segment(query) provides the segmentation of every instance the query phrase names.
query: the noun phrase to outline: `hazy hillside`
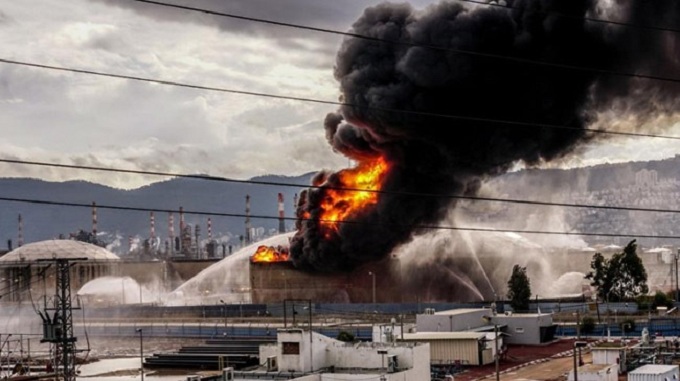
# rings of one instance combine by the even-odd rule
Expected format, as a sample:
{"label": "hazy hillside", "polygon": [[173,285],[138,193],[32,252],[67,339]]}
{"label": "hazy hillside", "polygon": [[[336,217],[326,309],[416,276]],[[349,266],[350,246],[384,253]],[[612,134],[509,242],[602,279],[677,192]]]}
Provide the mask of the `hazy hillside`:
{"label": "hazy hillside", "polygon": [[506,193],[523,194],[539,194],[544,191],[551,193],[558,191],[579,192],[621,188],[635,183],[635,174],[643,169],[657,171],[659,179],[680,179],[680,155],[670,159],[655,161],[620,163],[622,164],[606,164],[589,167],[565,170],[561,169],[539,169],[525,170],[506,174],[491,181]]}
{"label": "hazy hillside", "polygon": [[[232,245],[237,245],[245,230],[245,196],[251,195],[251,226],[264,236],[278,231],[278,214],[277,193],[284,193],[285,217],[294,218],[293,200],[296,195],[307,186],[313,173],[299,177],[266,176],[251,179],[273,185],[266,185],[184,178],[160,182],[134,190],[120,190],[82,181],[57,183],[30,179],[0,179],[0,236],[0,248],[5,248],[10,238],[16,247],[18,236],[18,214],[23,216],[24,243],[53,238],[83,229],[89,232],[92,228],[91,203],[96,202],[98,206],[98,230],[106,242],[113,242],[117,236],[122,251],[126,250],[128,236],[146,238],[150,236],[149,212],[106,208],[105,206],[164,210],[155,214],[155,230],[158,237],[168,237],[168,211],[174,210],[175,232],[179,231],[179,207],[185,209],[185,221],[192,226],[200,225],[202,239],[207,238],[207,220],[210,214],[225,214],[211,216],[213,238]],[[586,203],[595,202],[610,203],[601,197],[622,194],[615,201],[623,205],[647,205],[660,204],[659,208],[672,207],[678,198],[672,192],[680,192],[680,157],[667,160],[604,165],[570,170],[527,170],[507,174],[491,180],[489,184],[502,196],[526,199]],[[618,229],[640,231],[652,229],[651,234],[680,235],[680,220],[672,214],[659,219],[641,218],[632,213],[570,211],[566,219],[572,228],[579,231],[599,231],[614,232]],[[625,190],[635,186],[636,174],[643,169],[656,171],[660,183],[642,196]],[[494,213],[484,210],[479,220],[496,225],[508,215],[527,215],[531,213],[545,213],[544,209],[528,212],[519,211],[515,206],[503,204]],[[20,199],[82,204],[87,206],[77,207],[10,201],[6,199]],[[286,220],[287,230],[293,230],[294,221]],[[581,197],[574,199],[558,198],[567,195]],[[299,188],[283,184],[300,184]]]}
{"label": "hazy hillside", "polygon": [[[150,212],[106,208],[105,206],[162,210],[174,210],[175,232],[179,232],[179,207],[184,208],[186,224],[200,225],[202,239],[207,237],[207,218],[211,218],[213,238],[229,239],[230,244],[238,244],[238,235],[243,235],[245,230],[245,198],[247,194],[251,197],[251,227],[266,231],[277,230],[279,224],[276,218],[264,219],[257,216],[277,217],[278,213],[277,193],[284,193],[284,206],[286,217],[293,217],[293,196],[305,187],[251,184],[183,178],[160,182],[134,190],[120,190],[82,181],[75,181],[59,183],[30,179],[0,179],[0,232],[0,248],[5,248],[10,238],[16,247],[18,236],[18,214],[22,215],[23,221],[24,243],[53,238],[83,229],[89,232],[92,228],[91,202],[97,202],[98,232],[107,234],[102,238],[110,243],[117,235],[127,241],[128,236],[139,236],[146,238],[150,236]],[[308,184],[312,174],[298,177],[267,176],[251,179],[255,181],[279,184]],[[156,212],[154,216],[156,235],[164,238],[168,236],[168,212]],[[87,207],[61,206],[9,201],[5,199],[20,199],[82,204]],[[287,228],[292,229],[294,221],[286,221]],[[227,216],[209,216],[210,213],[220,213]],[[190,212],[205,213],[200,215]]]}

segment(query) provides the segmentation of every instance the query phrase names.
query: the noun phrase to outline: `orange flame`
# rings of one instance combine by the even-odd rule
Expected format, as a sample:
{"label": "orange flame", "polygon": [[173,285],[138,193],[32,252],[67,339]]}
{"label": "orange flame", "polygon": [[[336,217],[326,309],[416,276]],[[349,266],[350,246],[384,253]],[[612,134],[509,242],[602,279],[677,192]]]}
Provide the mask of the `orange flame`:
{"label": "orange flame", "polygon": [[383,178],[388,169],[388,163],[382,158],[373,161],[360,163],[357,167],[343,170],[337,173],[340,180],[340,187],[349,189],[328,189],[326,194],[320,206],[323,211],[320,218],[323,225],[334,230],[338,229],[337,222],[342,221],[357,211],[377,203],[379,194],[375,192],[380,190]]}
{"label": "orange flame", "polygon": [[270,246],[261,245],[251,257],[251,262],[281,262],[289,260],[289,255],[286,251],[281,248],[278,249]]}

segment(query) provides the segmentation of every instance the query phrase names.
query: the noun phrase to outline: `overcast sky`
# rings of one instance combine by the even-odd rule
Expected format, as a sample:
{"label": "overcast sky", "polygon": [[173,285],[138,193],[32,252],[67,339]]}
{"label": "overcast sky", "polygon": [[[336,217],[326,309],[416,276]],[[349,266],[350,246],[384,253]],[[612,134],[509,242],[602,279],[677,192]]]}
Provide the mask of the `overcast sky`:
{"label": "overcast sky", "polygon": [[[322,169],[336,170],[348,166],[348,159],[332,151],[324,136],[323,117],[336,106],[188,88],[0,63],[0,158],[178,173],[200,173],[239,179],[270,174],[294,176]],[[177,82],[203,86],[331,101],[338,101],[339,89],[333,74],[335,55],[341,41],[340,36],[222,17],[126,0],[26,0],[0,2],[0,29],[1,59]],[[193,7],[347,32],[366,6],[379,2],[368,0],[196,0],[183,2]],[[569,165],[586,165],[609,161],[662,159],[680,153],[678,141],[636,138],[633,142],[609,141],[573,158]],[[0,177],[35,177],[53,180],[85,179],[120,188],[133,188],[161,178],[0,163]],[[432,1],[419,0],[412,3],[419,9]],[[678,132],[667,128],[667,135]]]}

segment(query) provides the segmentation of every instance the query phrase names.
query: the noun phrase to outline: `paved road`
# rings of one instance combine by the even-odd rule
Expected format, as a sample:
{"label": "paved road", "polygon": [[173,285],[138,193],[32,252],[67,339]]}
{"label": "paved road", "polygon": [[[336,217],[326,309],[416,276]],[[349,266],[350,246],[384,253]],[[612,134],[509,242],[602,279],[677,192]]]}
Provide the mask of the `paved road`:
{"label": "paved road", "polygon": [[[559,379],[559,375],[566,374],[573,366],[573,359],[571,355],[575,339],[561,339],[545,345],[519,345],[511,346],[505,358],[501,359],[499,367],[504,380],[511,380],[520,377],[531,378],[538,380],[548,380]],[[462,373],[458,373],[455,377],[455,381],[473,381],[478,380],[495,381],[495,367],[493,363],[481,366],[471,366]],[[582,359],[586,360],[586,350]],[[553,356],[564,356],[568,357],[551,357]]]}

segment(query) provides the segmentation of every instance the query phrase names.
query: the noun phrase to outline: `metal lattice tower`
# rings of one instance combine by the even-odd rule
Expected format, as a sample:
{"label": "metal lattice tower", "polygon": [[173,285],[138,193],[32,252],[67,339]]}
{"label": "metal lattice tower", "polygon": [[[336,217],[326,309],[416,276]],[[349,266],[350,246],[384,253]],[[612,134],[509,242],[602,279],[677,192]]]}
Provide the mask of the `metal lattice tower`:
{"label": "metal lattice tower", "polygon": [[[72,313],[73,309],[71,298],[71,292],[70,269],[72,265],[70,262],[87,260],[87,258],[55,258],[53,259],[46,259],[43,261],[53,261],[56,267],[55,271],[56,275],[56,292],[54,300],[54,306],[50,308],[46,306],[44,315],[40,315],[43,319],[44,335],[42,342],[50,342],[56,344],[57,359],[63,373],[63,381],[75,381],[76,377],[75,369],[76,361],[76,344],[77,339],[74,335]],[[50,311],[54,312],[50,319]]]}

